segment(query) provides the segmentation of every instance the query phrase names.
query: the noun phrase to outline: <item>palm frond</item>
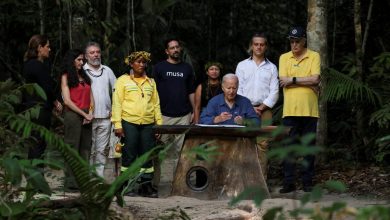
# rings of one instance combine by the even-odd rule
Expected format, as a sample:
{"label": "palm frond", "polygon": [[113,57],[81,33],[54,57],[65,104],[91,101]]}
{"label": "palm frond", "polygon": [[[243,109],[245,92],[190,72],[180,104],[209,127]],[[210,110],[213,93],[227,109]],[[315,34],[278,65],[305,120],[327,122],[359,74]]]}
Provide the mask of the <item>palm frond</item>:
{"label": "palm frond", "polygon": [[343,100],[362,101],[370,103],[375,105],[382,102],[381,97],[372,89],[367,85],[352,78],[334,69],[331,68],[324,72],[325,77],[328,79],[327,84],[322,95],[324,99],[331,102],[335,102]]}
{"label": "palm frond", "polygon": [[369,123],[370,125],[375,124],[382,128],[388,128],[390,123],[390,104],[385,104],[387,105],[382,106],[382,108],[378,110],[371,114],[370,120]]}

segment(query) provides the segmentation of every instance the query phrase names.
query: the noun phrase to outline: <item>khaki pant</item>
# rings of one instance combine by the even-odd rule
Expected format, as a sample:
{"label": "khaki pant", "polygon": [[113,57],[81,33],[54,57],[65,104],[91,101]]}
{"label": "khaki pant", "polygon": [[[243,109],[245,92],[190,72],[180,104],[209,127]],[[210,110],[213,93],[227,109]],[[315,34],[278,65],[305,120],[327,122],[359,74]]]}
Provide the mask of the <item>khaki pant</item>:
{"label": "khaki pant", "polygon": [[[267,153],[269,146],[269,138],[267,137],[257,137],[257,140],[258,156],[260,163],[262,172],[265,180],[267,180],[268,168],[268,161],[266,153]],[[272,124],[272,112],[269,108],[268,110],[264,111],[261,116],[262,127],[267,126]]]}
{"label": "khaki pant", "polygon": [[[160,182],[167,183],[171,184],[173,180],[180,154],[184,142],[185,134],[164,134],[161,136],[161,140],[168,148],[166,157],[162,161],[154,160],[155,166],[155,176],[153,182],[153,186],[159,186]],[[181,117],[172,117],[162,116],[164,126],[165,125],[189,125],[191,118],[191,113]]]}

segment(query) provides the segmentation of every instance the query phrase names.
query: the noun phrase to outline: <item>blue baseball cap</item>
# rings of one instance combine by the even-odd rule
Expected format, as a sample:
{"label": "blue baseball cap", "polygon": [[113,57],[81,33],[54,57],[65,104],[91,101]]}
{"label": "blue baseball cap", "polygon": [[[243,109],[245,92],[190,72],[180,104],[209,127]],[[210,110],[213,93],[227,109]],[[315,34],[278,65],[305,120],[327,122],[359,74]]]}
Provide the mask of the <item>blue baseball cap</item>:
{"label": "blue baseball cap", "polygon": [[289,31],[288,38],[306,38],[306,30],[303,28],[299,26],[295,26],[297,27],[294,27]]}

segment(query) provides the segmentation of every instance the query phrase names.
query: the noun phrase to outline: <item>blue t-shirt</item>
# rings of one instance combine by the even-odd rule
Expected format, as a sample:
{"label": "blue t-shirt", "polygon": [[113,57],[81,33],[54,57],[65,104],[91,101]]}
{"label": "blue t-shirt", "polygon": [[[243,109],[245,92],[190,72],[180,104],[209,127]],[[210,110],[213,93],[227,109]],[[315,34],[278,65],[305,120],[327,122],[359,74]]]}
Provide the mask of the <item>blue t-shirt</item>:
{"label": "blue t-shirt", "polygon": [[237,116],[241,116],[245,121],[249,121],[250,124],[260,125],[260,120],[255,111],[249,99],[243,96],[239,95],[236,96],[234,105],[231,109],[226,103],[224,98],[224,94],[219,94],[211,99],[208,104],[205,111],[202,112],[200,120],[200,124],[210,124],[208,125],[214,124],[213,121],[215,117],[219,115],[223,112],[227,112],[232,114],[232,118],[223,122],[219,123],[220,124],[231,125],[235,125],[234,118]]}
{"label": "blue t-shirt", "polygon": [[192,111],[192,107],[189,98],[189,94],[194,93],[194,73],[192,67],[188,63],[182,62],[175,64],[170,63],[166,61],[163,61],[155,65],[153,72],[153,76],[155,80],[157,86],[157,90],[159,95],[162,115],[170,117],[180,117],[186,115]]}

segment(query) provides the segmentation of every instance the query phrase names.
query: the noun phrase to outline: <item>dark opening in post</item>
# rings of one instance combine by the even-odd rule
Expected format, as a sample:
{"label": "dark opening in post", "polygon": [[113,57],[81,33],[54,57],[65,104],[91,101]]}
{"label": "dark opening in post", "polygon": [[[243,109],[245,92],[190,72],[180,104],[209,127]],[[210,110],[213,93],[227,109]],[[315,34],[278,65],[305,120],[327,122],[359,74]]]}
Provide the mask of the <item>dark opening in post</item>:
{"label": "dark opening in post", "polygon": [[186,182],[189,188],[195,191],[203,191],[208,187],[209,183],[209,175],[207,169],[203,167],[199,166],[194,166],[196,167],[192,167],[187,173],[186,178]]}

